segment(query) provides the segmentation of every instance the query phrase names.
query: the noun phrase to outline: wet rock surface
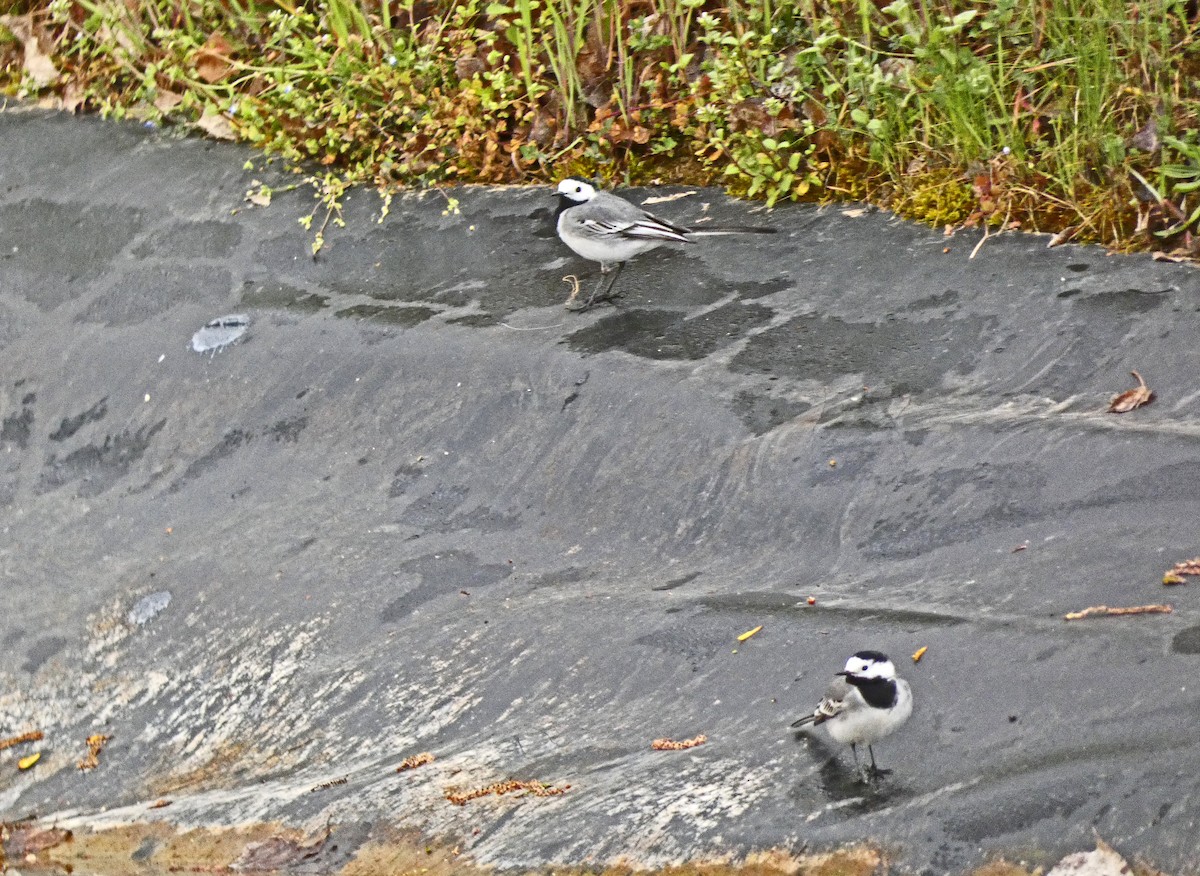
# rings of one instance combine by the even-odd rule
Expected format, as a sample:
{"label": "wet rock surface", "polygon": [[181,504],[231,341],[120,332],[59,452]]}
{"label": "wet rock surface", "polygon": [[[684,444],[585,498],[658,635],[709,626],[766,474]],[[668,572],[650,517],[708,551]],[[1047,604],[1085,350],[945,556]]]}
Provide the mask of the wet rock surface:
{"label": "wet rock surface", "polygon": [[[252,179],[288,181],[246,151],[88,119],[0,112],[0,565],[5,581],[0,637],[0,736],[44,729],[43,761],[18,774],[14,750],[0,753],[0,820],[34,813],[82,827],[164,817],[180,824],[387,822],[455,837],[476,860],[508,866],[625,858],[639,863],[870,840],[912,871],[960,870],[1001,851],[1044,865],[1093,844],[1094,829],[1120,850],[1176,872],[1200,872],[1199,584],[1163,589],[1163,571],[1200,552],[1200,276],[1189,269],[1016,235],[953,239],[876,214],[793,206],[754,216],[781,233],[652,253],[626,268],[618,306],[570,314],[562,276],[596,277],[555,239],[547,190],[470,190],[397,196],[382,223],[377,195],[357,191],[315,262],[297,218],[312,209],[309,191],[280,192],[266,211],[242,203]],[[869,646],[893,655],[918,697],[912,722],[875,752],[895,773],[874,788],[856,782],[847,753],[789,730],[850,652]],[[743,222],[754,207],[703,191],[653,209],[672,220]],[[447,803],[443,794],[512,778],[572,786],[563,796]],[[237,342],[197,354],[192,334],[227,313],[250,320]],[[1166,601],[1174,614],[1063,622],[1067,610]],[[1102,412],[1137,368],[1159,401],[1123,417]],[[74,768],[92,732],[111,736],[94,771]],[[682,752],[651,752],[651,739],[705,735],[708,743]],[[435,762],[397,774],[399,760],[427,750]]]}

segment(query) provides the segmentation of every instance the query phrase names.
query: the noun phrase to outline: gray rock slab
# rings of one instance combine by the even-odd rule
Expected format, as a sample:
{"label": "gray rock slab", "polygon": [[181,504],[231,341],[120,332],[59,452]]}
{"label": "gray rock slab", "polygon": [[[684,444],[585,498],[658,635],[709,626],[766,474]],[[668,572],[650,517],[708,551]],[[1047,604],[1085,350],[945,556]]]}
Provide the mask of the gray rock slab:
{"label": "gray rock slab", "polygon": [[[772,223],[778,235],[661,250],[633,262],[620,279],[621,303],[582,314],[565,312],[566,275],[597,276],[557,241],[546,187],[397,195],[385,217],[376,193],[354,191],[315,261],[299,219],[315,206],[311,190],[249,151],[86,118],[0,112],[0,736],[44,729],[43,762],[18,774],[15,749],[0,754],[0,819],[30,814],[91,827],[157,817],[188,825],[280,820],[299,825],[397,823],[456,838],[474,858],[503,866],[622,859],[647,864],[760,849],[879,842],[904,871],[955,872],[1003,852],[1041,865],[1093,845],[1093,833],[1172,872],[1200,872],[1200,581],[1167,590],[1162,572],[1200,552],[1200,276],[1189,268],[1011,234],[951,237],[868,211],[788,205],[769,213],[704,190],[652,208],[671,220]],[[854,780],[848,753],[787,726],[812,706],[849,652],[869,647],[892,654],[918,698],[912,722],[875,752],[895,773],[872,788]],[[514,777],[572,786],[561,797],[448,804],[442,794]],[[201,354],[190,349],[196,330],[229,313],[250,321],[238,342]],[[1123,417],[1103,412],[1137,368],[1159,400]],[[1165,602],[1173,614],[1063,622],[1072,609]],[[97,770],[77,771],[86,735],[111,735]],[[651,739],[704,734],[708,744],[685,752],[652,752]],[[267,210],[242,201],[256,179],[280,190]],[[146,624],[129,621],[149,596],[171,597]],[[396,774],[400,759],[428,749],[435,763]]]}

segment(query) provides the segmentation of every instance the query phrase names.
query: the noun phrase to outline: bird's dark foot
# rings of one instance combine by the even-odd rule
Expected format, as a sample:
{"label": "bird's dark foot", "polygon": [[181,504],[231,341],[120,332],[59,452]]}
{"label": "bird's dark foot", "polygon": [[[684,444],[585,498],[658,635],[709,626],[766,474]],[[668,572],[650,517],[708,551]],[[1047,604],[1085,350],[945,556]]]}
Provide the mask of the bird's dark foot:
{"label": "bird's dark foot", "polygon": [[615,304],[615,300],[624,296],[624,293],[619,291],[611,291],[604,294],[596,294],[581,302],[577,300],[573,301],[569,301],[564,305],[566,309],[575,312],[583,312],[590,309],[595,306],[606,303]]}
{"label": "bird's dark foot", "polygon": [[892,774],[893,770],[891,769],[880,768],[874,765],[873,765],[866,770],[867,774],[873,779],[877,779]]}

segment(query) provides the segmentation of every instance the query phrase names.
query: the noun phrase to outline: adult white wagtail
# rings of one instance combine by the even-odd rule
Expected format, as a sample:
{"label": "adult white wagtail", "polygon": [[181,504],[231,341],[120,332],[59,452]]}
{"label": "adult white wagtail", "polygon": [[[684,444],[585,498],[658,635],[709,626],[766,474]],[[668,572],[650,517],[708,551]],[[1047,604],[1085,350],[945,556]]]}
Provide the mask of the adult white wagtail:
{"label": "adult white wagtail", "polygon": [[[830,736],[837,742],[851,745],[856,767],[867,776],[879,776],[891,771],[877,768],[871,744],[897,730],[911,716],[913,700],[909,684],[897,676],[894,665],[886,655],[877,651],[864,650],[858,652],[848,659],[843,670],[837,674],[813,713],[794,722],[791,726],[824,725]],[[871,759],[870,771],[862,771],[858,764],[857,744],[867,744]]]}
{"label": "adult white wagtail", "polygon": [[564,202],[557,221],[557,232],[560,239],[578,255],[601,264],[601,282],[583,304],[572,309],[585,310],[594,304],[613,297],[612,288],[625,262],[638,255],[670,242],[688,244],[698,237],[748,233],[775,233],[775,228],[759,227],[732,227],[693,229],[670,223],[613,194],[598,191],[590,184],[574,179],[565,179],[557,186],[556,194]]}

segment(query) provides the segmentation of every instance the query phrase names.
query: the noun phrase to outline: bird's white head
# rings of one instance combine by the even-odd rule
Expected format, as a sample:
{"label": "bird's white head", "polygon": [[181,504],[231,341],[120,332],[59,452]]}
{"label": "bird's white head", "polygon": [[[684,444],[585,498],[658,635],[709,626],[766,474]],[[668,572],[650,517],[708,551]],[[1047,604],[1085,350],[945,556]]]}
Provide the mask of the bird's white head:
{"label": "bird's white head", "polygon": [[578,203],[585,203],[596,197],[596,189],[591,185],[582,181],[568,178],[558,184],[556,194]]}
{"label": "bird's white head", "polygon": [[849,658],[846,663],[842,674],[860,679],[880,679],[887,680],[896,678],[896,671],[894,665],[888,657],[880,652],[874,651],[860,651]]}

